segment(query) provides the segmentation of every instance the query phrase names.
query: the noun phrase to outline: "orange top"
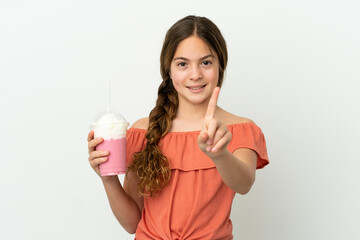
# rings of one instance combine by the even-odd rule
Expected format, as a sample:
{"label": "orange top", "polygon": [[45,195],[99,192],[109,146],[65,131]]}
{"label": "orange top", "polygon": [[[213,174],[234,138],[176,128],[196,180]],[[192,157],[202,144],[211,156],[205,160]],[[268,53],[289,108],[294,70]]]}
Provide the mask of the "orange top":
{"label": "orange top", "polygon": [[[192,131],[190,132],[170,132],[160,140],[159,145],[162,152],[169,160],[171,169],[171,178],[168,186],[163,189],[157,196],[144,198],[144,206],[141,219],[138,225],[135,238],[139,240],[150,239],[171,239],[176,240],[189,239],[220,239],[224,240],[233,239],[232,230],[232,223],[229,217],[232,203],[235,193],[221,179],[213,162],[200,149],[197,144],[197,139],[200,131]],[[257,154],[257,169],[262,168],[269,163],[264,136],[261,130],[254,122],[233,124],[227,126],[233,136],[228,146],[228,151],[233,152],[239,148],[248,148],[254,150]],[[143,150],[146,144],[145,129],[129,128],[127,136],[127,164],[131,161],[134,153]]]}

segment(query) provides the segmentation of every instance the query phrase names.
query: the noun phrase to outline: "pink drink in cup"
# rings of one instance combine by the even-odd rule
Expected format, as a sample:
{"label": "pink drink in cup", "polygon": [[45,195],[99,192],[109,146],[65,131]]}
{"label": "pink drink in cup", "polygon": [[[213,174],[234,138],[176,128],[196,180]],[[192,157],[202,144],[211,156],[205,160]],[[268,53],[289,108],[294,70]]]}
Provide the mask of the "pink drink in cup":
{"label": "pink drink in cup", "polygon": [[106,112],[108,113],[101,114],[96,120],[90,127],[94,132],[94,138],[102,137],[104,141],[96,146],[96,150],[104,150],[109,151],[108,160],[105,162],[99,165],[100,171],[101,176],[117,175],[126,173],[126,135],[127,129],[129,125],[126,121],[124,117],[119,114],[111,112]]}

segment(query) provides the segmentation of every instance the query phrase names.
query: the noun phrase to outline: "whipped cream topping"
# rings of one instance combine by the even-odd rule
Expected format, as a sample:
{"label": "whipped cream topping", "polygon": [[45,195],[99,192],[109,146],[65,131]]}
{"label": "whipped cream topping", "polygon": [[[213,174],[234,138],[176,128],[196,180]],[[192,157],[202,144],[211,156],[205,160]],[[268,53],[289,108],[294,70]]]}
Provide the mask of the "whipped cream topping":
{"label": "whipped cream topping", "polygon": [[118,119],[113,113],[107,113],[109,114],[104,114],[97,122],[93,123],[90,127],[94,132],[94,136],[95,138],[100,137],[104,138],[105,140],[114,139],[118,139],[126,137],[127,128],[129,127],[129,123],[122,119]]}

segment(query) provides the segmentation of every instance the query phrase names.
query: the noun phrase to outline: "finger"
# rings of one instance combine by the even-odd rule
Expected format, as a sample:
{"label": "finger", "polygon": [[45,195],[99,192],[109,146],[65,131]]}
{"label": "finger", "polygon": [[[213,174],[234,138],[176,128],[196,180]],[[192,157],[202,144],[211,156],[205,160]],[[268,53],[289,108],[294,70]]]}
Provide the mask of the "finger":
{"label": "finger", "polygon": [[212,95],[210,99],[206,113],[206,117],[210,117],[213,118],[214,116],[217,105],[218,95],[219,97],[220,88],[218,87],[216,87],[213,91]]}
{"label": "finger", "polygon": [[223,138],[226,134],[228,130],[226,127],[226,129],[219,127],[221,128],[218,128],[216,132],[214,137],[213,138],[213,142],[209,145],[211,145],[215,146],[219,140]]}
{"label": "finger", "polygon": [[209,138],[207,142],[208,145],[212,145],[214,141],[215,135],[217,131],[219,126],[219,122],[212,118],[208,123],[207,126],[207,132],[209,137],[207,138]]}
{"label": "finger", "polygon": [[94,151],[97,145],[101,143],[102,141],[103,143],[103,138],[97,138],[92,140],[88,143],[88,147],[89,153]]}
{"label": "finger", "polygon": [[200,147],[201,148],[206,146],[204,146],[208,140],[208,136],[207,132],[203,131],[199,134],[198,141],[198,143]]}
{"label": "finger", "polygon": [[200,136],[201,136],[201,142],[204,144],[208,141],[209,137],[209,136],[207,132],[203,132]]}
{"label": "finger", "polygon": [[87,141],[90,142],[94,137],[94,132],[92,129],[88,134]]}
{"label": "finger", "polygon": [[97,158],[91,161],[90,162],[91,167],[94,168],[101,164],[102,163],[106,162],[108,159],[107,157],[103,157],[101,158]]}
{"label": "finger", "polygon": [[214,153],[218,151],[218,150],[222,148],[230,141],[232,136],[230,132],[228,131],[215,145],[211,148],[211,152],[215,152]]}
{"label": "finger", "polygon": [[89,161],[92,161],[97,158],[104,157],[108,156],[109,155],[109,151],[94,151],[90,153],[89,157]]}

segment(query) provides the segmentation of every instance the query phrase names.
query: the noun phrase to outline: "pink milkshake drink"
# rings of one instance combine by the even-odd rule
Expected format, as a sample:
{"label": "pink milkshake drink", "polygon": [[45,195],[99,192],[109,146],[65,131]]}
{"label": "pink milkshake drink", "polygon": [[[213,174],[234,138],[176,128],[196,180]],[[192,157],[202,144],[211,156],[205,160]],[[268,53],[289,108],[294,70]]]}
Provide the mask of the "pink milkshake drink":
{"label": "pink milkshake drink", "polygon": [[109,151],[108,160],[105,162],[99,165],[100,171],[101,176],[117,175],[126,173],[126,134],[129,124],[124,117],[117,113],[111,112],[107,112],[100,115],[90,127],[94,132],[94,138],[101,137],[105,140],[96,146],[96,150],[104,150]]}

